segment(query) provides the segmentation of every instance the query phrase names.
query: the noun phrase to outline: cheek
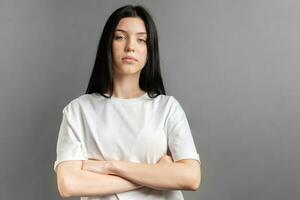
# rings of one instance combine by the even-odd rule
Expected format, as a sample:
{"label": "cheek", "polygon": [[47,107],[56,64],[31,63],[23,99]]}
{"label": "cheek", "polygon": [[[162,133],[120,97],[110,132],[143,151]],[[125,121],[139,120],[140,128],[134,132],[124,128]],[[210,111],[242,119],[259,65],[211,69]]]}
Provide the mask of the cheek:
{"label": "cheek", "polygon": [[112,48],[113,58],[115,58],[119,57],[120,51],[120,46],[114,43],[113,42]]}
{"label": "cheek", "polygon": [[146,61],[147,57],[147,48],[143,49],[142,48],[141,55],[142,56],[144,61]]}

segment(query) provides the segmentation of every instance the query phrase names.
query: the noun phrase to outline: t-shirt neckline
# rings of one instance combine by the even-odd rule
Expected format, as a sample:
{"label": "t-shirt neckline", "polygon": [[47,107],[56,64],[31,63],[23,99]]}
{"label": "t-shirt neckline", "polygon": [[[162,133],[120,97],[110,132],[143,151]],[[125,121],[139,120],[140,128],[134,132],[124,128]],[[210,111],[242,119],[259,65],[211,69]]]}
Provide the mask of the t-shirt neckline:
{"label": "t-shirt neckline", "polygon": [[120,98],[113,96],[111,96],[111,100],[115,101],[124,102],[132,102],[141,101],[147,98],[148,96],[147,92],[146,92],[142,95],[137,97],[131,98]]}

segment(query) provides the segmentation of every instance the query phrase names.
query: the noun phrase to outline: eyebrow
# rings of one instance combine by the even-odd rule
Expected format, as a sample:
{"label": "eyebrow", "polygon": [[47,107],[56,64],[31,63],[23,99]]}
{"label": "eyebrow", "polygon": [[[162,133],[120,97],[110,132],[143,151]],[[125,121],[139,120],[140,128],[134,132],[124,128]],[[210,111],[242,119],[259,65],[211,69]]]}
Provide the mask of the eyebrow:
{"label": "eyebrow", "polygon": [[[120,31],[126,33],[128,32],[122,29],[117,29],[114,31]],[[146,34],[147,36],[147,33],[145,32],[139,32],[135,34],[141,35],[142,34]]]}

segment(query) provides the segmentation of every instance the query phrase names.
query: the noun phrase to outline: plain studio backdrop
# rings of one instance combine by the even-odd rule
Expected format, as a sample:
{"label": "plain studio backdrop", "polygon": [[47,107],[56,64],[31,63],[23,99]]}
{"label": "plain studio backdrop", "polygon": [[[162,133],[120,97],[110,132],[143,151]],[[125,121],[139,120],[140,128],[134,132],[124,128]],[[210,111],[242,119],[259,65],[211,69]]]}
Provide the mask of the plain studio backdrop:
{"label": "plain studio backdrop", "polygon": [[56,158],[56,143],[62,116],[62,108],[71,100],[81,95],[85,92],[93,65],[102,28],[108,17],[114,10],[128,3],[139,3],[149,9],[156,23],[158,29],[162,71],[167,93],[176,97],[185,110],[202,163],[202,184],[197,192],[183,191],[186,200],[294,200],[299,199],[300,177],[300,111],[299,107],[300,99],[300,2],[296,0],[200,0],[195,1],[153,0],[149,1],[43,0],[0,0],[0,21],[1,25],[0,38],[0,121],[1,125],[0,140],[0,199],[7,200],[23,199],[28,200],[49,200],[60,199],[56,184],[56,175],[53,169],[53,165]]}

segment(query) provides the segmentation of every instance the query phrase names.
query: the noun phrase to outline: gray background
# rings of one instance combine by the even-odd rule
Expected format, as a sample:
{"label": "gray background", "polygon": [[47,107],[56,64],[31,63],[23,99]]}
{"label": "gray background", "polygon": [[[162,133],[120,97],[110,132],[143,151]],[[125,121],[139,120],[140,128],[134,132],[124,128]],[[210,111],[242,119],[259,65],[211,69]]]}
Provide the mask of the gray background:
{"label": "gray background", "polygon": [[56,141],[62,115],[61,110],[67,103],[85,92],[93,65],[99,38],[106,20],[113,11],[127,2],[140,3],[150,10],[158,28],[162,68],[167,94],[175,96],[185,109],[199,154],[202,161],[202,184],[198,192],[184,192],[185,199],[226,200],[264,200],[299,199],[300,177],[299,113],[300,90],[300,2],[288,0],[247,0],[157,1],[33,0],[1,0],[0,5],[0,61],[0,121],[1,125],[0,144],[0,199],[11,200],[19,199],[34,200],[42,199],[47,200],[59,199],[53,166],[56,155]]}

